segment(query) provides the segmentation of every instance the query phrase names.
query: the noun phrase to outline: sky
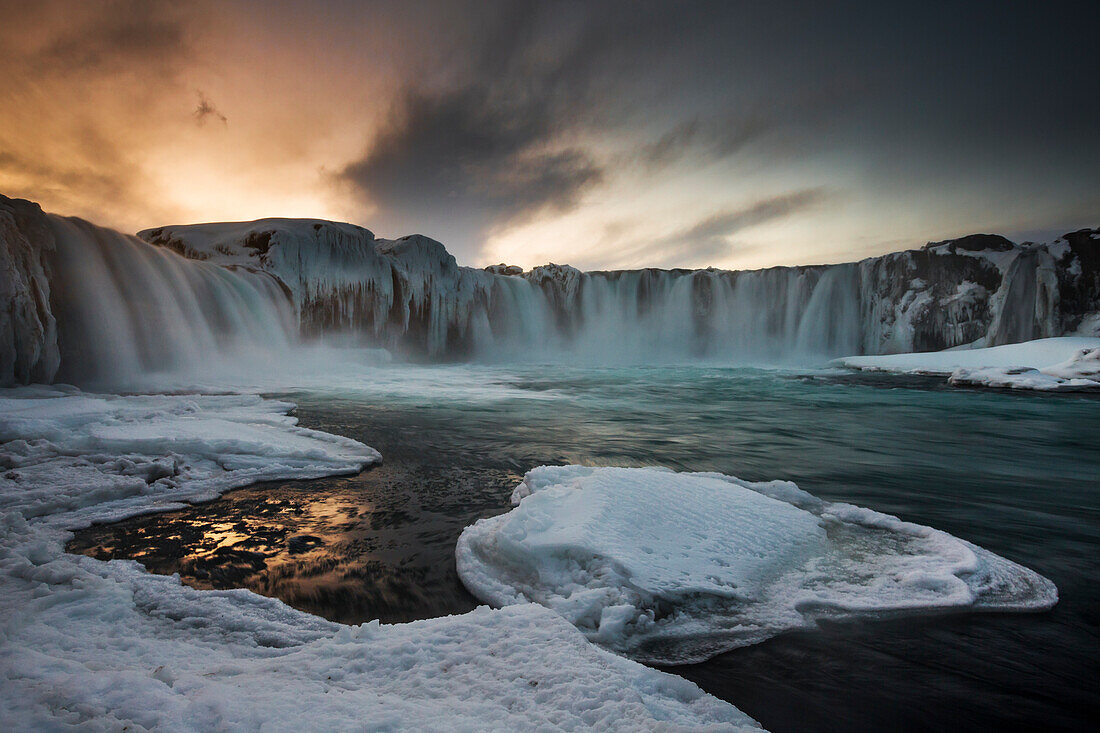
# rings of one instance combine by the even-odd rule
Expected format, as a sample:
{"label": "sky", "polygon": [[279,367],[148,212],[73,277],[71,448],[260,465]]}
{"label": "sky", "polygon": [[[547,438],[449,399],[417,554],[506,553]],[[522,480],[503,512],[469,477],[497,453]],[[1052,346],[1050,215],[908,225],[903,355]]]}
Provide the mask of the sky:
{"label": "sky", "polygon": [[349,220],[388,238],[418,232],[442,241],[463,265],[568,263],[586,269],[713,266],[733,269],[847,261],[978,231],[1037,240],[1100,223],[1100,83],[1094,46],[1100,3],[936,2],[414,2],[212,2],[0,0],[0,192],[129,232],[158,225],[282,216]]}

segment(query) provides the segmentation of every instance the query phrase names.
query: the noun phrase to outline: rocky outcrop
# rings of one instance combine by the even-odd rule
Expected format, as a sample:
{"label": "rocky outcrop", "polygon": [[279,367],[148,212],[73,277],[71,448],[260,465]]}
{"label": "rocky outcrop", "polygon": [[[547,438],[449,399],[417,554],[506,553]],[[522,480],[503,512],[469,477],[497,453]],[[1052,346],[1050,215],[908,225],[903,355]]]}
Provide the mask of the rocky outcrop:
{"label": "rocky outcrop", "polygon": [[0,386],[32,382],[51,382],[58,371],[60,360],[57,338],[57,323],[50,306],[51,285],[48,258],[55,248],[53,237],[41,208],[32,202],[0,196]]}
{"label": "rocky outcrop", "polygon": [[523,268],[518,266],[501,263],[501,264],[487,266],[483,269],[487,272],[497,275],[514,276],[518,276],[523,274]]}

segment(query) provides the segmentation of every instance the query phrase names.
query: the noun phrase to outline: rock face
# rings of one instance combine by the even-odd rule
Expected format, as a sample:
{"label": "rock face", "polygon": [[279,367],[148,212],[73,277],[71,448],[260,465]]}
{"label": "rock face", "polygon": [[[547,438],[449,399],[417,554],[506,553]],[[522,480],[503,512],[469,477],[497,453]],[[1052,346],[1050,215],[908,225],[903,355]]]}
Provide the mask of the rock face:
{"label": "rock face", "polygon": [[523,274],[523,268],[518,266],[501,263],[501,264],[487,266],[483,269],[487,272],[498,275],[519,276]]}
{"label": "rock face", "polygon": [[0,374],[4,384],[62,378],[76,382],[123,366],[132,371],[183,366],[229,346],[290,347],[301,339],[336,338],[384,348],[416,360],[561,360],[603,363],[711,359],[729,363],[942,349],[965,344],[993,345],[1100,328],[1100,231],[1076,231],[1048,244],[1016,244],[996,235],[975,235],[848,264],[746,271],[650,269],[591,273],[552,263],[526,272],[507,264],[478,269],[459,266],[442,244],[419,234],[387,241],[358,226],[318,220],[284,219],[163,227],[140,232],[138,240],[76,220],[43,214],[33,203],[0,198]]}
{"label": "rock face", "polygon": [[58,370],[60,358],[57,342],[57,324],[50,307],[50,273],[47,259],[54,249],[54,240],[40,208],[31,202],[0,196],[0,386],[20,383],[52,381]]}

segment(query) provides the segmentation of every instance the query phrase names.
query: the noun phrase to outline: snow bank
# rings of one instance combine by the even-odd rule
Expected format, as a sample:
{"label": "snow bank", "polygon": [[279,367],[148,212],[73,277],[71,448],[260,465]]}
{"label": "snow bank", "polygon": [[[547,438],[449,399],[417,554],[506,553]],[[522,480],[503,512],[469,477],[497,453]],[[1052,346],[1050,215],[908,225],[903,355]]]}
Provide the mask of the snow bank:
{"label": "snow bank", "polygon": [[258,481],[279,478],[309,478],[356,471],[381,459],[379,453],[356,441],[296,426],[297,419],[286,414],[294,405],[253,395],[96,395],[63,388],[28,387],[3,391],[0,404],[0,463],[7,471],[0,480],[0,510],[29,518],[66,512],[54,522],[85,524],[185,500],[208,500],[229,489]]}
{"label": "snow bank", "polygon": [[949,376],[951,384],[1051,391],[1067,391],[1100,389],[1100,337],[1068,336],[986,348],[958,349],[938,352],[849,357],[835,361],[837,365],[858,370]]}
{"label": "snow bank", "polygon": [[1080,349],[1066,361],[1040,369],[991,367],[977,368],[961,368],[954,371],[949,379],[949,383],[956,385],[1047,391],[1085,391],[1100,390],[1100,347]]}
{"label": "snow bank", "polygon": [[1051,582],[1029,570],[948,534],[855,506],[822,502],[788,482],[751,483],[719,474],[679,474],[656,468],[543,467],[530,471],[512,496],[518,506],[507,514],[480,521],[463,532],[456,549],[459,576],[476,597],[498,606],[535,602],[557,611],[596,643],[636,659],[660,663],[694,663],[731,648],[756,643],[784,631],[812,625],[817,619],[966,610],[1043,610],[1055,605],[1058,592]]}
{"label": "snow bank", "polygon": [[296,478],[356,471],[380,458],[374,450],[356,441],[298,427],[286,413],[293,405],[252,396],[116,396],[87,394],[68,388],[27,388],[0,392],[0,729],[175,730],[522,729],[559,728],[759,730],[751,719],[685,680],[647,668],[592,646],[562,618],[536,605],[502,610],[482,608],[466,615],[391,626],[334,624],[247,591],[199,591],[181,585],[177,576],[156,576],[131,561],[104,562],[63,552],[70,528],[203,498],[259,479]]}

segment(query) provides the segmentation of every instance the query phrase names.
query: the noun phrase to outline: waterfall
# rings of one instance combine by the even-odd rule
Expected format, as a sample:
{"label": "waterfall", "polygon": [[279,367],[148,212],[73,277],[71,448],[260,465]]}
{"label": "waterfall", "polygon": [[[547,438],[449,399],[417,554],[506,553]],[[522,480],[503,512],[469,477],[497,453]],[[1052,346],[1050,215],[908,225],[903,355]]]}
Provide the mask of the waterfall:
{"label": "waterfall", "polygon": [[[673,362],[698,359],[740,363],[841,355],[858,351],[860,342],[858,273],[854,266],[806,271],[790,268],[753,272],[639,270],[620,272],[568,273],[565,285],[560,270],[554,278],[493,275],[508,284],[508,304],[498,310],[507,316],[489,320],[490,331],[475,350],[481,355],[500,356],[502,343],[507,357],[603,364]],[[509,343],[519,334],[524,342],[522,350]]]}
{"label": "waterfall", "polygon": [[383,241],[362,227],[315,220],[270,219],[251,222],[164,227],[128,236],[78,220],[43,214],[33,203],[0,197],[0,383],[59,380],[125,386],[152,372],[187,372],[281,364],[290,354],[317,339],[385,349],[407,359],[604,364],[638,364],[704,361],[726,364],[815,363],[851,354],[940,349],[973,343],[998,344],[1066,333],[1100,313],[1100,235],[1091,231],[1076,232],[1048,245],[1016,245],[997,237],[966,238],[847,264],[747,271],[650,269],[586,273],[562,264],[531,269],[461,267],[439,242],[418,235]]}
{"label": "waterfall", "polygon": [[62,380],[123,385],[136,376],[154,371],[193,370],[238,357],[248,350],[287,351],[295,337],[296,327],[292,305],[276,280],[267,274],[232,270],[188,258],[132,237],[78,220],[49,215],[47,220],[57,248],[51,260],[54,311],[58,320]]}

